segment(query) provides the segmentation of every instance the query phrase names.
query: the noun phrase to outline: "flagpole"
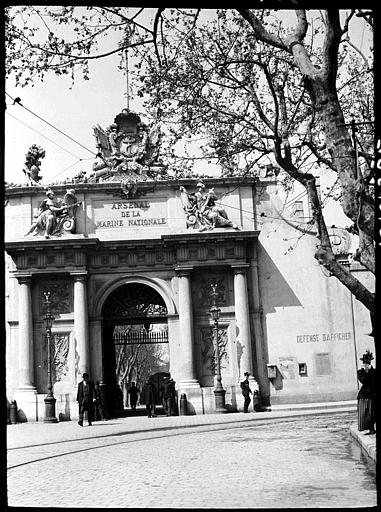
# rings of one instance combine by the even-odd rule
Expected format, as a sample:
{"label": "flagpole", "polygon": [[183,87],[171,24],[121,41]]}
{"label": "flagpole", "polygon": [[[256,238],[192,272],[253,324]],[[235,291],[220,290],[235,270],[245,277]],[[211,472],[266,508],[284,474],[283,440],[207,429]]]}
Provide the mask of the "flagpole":
{"label": "flagpole", "polygon": [[127,89],[126,100],[126,105],[128,112],[129,110],[129,99],[130,101],[129,94],[129,78],[128,57],[128,49],[127,47],[125,51],[126,63],[126,85]]}

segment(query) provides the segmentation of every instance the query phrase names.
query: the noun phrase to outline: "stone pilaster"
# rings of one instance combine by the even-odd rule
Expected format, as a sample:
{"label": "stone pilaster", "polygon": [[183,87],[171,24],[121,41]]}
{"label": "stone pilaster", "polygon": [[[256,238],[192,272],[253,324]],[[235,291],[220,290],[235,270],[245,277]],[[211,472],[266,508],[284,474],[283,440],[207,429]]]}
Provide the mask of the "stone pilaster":
{"label": "stone pilaster", "polygon": [[91,369],[91,373],[90,377],[94,382],[98,380],[100,381],[104,381],[104,372],[102,352],[102,323],[100,319],[93,318],[89,323],[89,339],[91,340],[90,355]]}
{"label": "stone pilaster", "polygon": [[267,377],[267,369],[266,365],[267,359],[267,353],[266,348],[264,345],[264,339],[262,323],[262,313],[260,297],[257,253],[257,247],[255,241],[253,251],[253,258],[250,264],[250,269],[249,278],[251,275],[251,282],[253,293],[253,302],[252,325],[254,338],[256,359],[255,362],[256,375],[260,389],[260,393],[263,400],[267,401],[270,393],[269,388],[269,381]]}

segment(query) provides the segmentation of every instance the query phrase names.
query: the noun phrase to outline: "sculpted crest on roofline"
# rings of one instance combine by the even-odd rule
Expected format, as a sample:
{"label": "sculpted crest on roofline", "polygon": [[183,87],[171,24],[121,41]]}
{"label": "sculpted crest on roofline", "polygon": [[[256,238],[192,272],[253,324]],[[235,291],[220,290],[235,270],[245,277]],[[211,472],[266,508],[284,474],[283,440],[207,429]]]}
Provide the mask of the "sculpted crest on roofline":
{"label": "sculpted crest on roofline", "polygon": [[97,160],[93,166],[93,173],[88,181],[143,181],[166,172],[164,166],[158,161],[161,133],[159,125],[149,126],[142,122],[138,114],[131,112],[127,109],[123,109],[115,118],[113,123],[105,130],[98,125],[93,127],[98,151]]}

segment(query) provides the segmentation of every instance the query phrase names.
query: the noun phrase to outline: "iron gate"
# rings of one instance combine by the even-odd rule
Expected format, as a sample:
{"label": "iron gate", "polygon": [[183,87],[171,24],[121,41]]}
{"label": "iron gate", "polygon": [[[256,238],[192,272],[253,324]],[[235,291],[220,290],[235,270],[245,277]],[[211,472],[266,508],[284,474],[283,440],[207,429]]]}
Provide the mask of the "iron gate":
{"label": "iron gate", "polygon": [[113,331],[113,341],[115,345],[123,345],[146,344],[168,343],[168,330],[166,324],[142,324],[141,326],[135,325],[115,325]]}

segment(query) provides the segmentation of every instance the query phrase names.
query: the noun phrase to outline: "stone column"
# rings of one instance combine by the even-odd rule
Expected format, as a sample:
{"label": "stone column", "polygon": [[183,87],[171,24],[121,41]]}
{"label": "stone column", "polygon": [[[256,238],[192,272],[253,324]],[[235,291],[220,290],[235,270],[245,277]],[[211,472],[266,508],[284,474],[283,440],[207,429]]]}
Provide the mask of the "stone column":
{"label": "stone column", "polygon": [[247,269],[248,265],[241,265],[236,267],[232,266],[234,274],[234,290],[235,308],[236,330],[237,349],[240,356],[239,371],[238,379],[243,381],[245,372],[249,372],[250,380],[254,380],[253,375],[250,323],[247,284]]}
{"label": "stone column", "polygon": [[193,328],[193,314],[191,288],[191,282],[190,275],[192,268],[184,268],[182,269],[176,269],[178,279],[179,317],[181,344],[181,377],[180,384],[187,387],[200,387],[195,374],[195,358],[194,351]]}
{"label": "stone column", "polygon": [[30,391],[34,393],[37,391],[34,385],[34,360],[32,308],[31,291],[31,276],[21,276],[17,277],[19,284],[19,306],[18,317],[19,323],[19,352],[18,356],[19,366],[19,378],[18,391],[25,392]]}
{"label": "stone column", "polygon": [[88,327],[87,287],[86,284],[87,274],[83,272],[81,273],[72,273],[74,280],[74,327],[76,356],[78,357],[78,367],[77,371],[80,377],[85,372],[90,373],[90,357],[89,350]]}

